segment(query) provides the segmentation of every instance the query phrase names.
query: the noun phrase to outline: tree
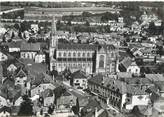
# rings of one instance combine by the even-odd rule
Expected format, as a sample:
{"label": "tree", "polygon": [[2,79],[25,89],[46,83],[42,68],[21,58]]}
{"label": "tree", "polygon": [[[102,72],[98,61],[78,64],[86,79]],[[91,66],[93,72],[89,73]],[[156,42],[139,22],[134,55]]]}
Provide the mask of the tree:
{"label": "tree", "polygon": [[82,14],[82,17],[90,17],[92,14],[93,13],[87,12],[84,11]]}
{"label": "tree", "polygon": [[66,92],[66,88],[62,86],[60,86],[55,89],[54,90],[55,98],[55,102],[54,102],[57,106],[57,99],[60,98],[63,93]]}
{"label": "tree", "polygon": [[23,98],[23,102],[21,103],[20,108],[18,114],[20,116],[32,116],[33,114],[33,103],[32,102],[27,95],[25,95],[21,98]]}
{"label": "tree", "polygon": [[75,114],[79,115],[79,109],[80,111],[79,103],[79,99],[77,97],[76,102],[76,106],[73,106],[72,109]]}
{"label": "tree", "polygon": [[90,25],[89,21],[86,21],[85,25],[87,26],[91,26]]}
{"label": "tree", "polygon": [[12,40],[15,36],[14,32],[12,32],[11,38]]}
{"label": "tree", "polygon": [[72,74],[69,68],[66,68],[63,72],[64,79],[65,78],[68,80],[70,80]]}

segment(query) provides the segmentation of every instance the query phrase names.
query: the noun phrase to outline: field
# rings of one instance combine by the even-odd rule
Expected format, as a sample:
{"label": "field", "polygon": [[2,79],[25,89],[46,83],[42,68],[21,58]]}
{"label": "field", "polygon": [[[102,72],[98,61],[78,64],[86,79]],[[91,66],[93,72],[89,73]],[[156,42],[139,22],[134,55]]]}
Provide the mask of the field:
{"label": "field", "polygon": [[19,7],[9,6],[0,6],[0,11],[10,10],[14,8],[18,8]]}

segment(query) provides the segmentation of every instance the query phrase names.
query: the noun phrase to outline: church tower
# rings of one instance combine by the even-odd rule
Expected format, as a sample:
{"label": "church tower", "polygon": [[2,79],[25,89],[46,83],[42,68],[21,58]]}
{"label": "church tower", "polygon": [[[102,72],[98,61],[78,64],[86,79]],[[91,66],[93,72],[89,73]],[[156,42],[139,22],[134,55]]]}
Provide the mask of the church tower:
{"label": "church tower", "polygon": [[57,41],[58,41],[56,33],[57,29],[56,28],[56,20],[54,16],[53,17],[52,21],[51,34],[51,41],[52,47],[57,47]]}
{"label": "church tower", "polygon": [[49,51],[50,65],[50,71],[52,71],[56,65],[55,66],[56,62],[56,51],[58,44],[58,39],[56,33],[56,21],[54,15],[52,20],[51,35],[50,44]]}

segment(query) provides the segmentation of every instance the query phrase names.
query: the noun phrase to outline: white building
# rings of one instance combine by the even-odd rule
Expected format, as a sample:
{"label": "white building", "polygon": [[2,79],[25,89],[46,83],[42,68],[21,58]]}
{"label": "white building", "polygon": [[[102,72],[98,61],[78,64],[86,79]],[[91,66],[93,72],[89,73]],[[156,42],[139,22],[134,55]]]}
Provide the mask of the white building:
{"label": "white building", "polygon": [[4,61],[8,59],[8,56],[2,52],[0,52],[0,61]]}
{"label": "white building", "polygon": [[82,90],[87,88],[87,78],[84,72],[79,70],[80,71],[77,71],[72,74],[73,82],[73,86],[77,89],[82,89]]}
{"label": "white building", "polygon": [[44,53],[39,52],[39,54],[38,52],[35,56],[35,60],[33,60],[37,63],[41,63],[46,61],[46,58]]}

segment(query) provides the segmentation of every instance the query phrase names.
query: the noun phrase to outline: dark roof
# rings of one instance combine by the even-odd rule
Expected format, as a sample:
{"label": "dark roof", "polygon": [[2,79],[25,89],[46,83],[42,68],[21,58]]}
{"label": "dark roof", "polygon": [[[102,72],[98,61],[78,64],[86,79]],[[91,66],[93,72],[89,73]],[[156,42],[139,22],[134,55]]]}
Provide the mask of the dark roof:
{"label": "dark roof", "polygon": [[21,46],[21,51],[40,51],[41,47],[40,48],[40,43],[22,43]]}
{"label": "dark roof", "polygon": [[87,78],[85,72],[84,72],[80,70],[77,71],[72,74],[72,78],[75,79],[86,79]]}
{"label": "dark roof", "polygon": [[9,47],[10,48],[20,48],[21,46],[22,41],[11,41],[13,42],[4,43],[1,45],[5,45]]}
{"label": "dark roof", "polygon": [[121,63],[126,69],[131,65],[133,61],[131,61],[133,60],[129,57],[126,58],[125,57]]}
{"label": "dark roof", "polygon": [[53,95],[53,90],[49,89],[44,90],[41,94],[42,97],[43,95],[43,98],[50,97],[54,96]]}
{"label": "dark roof", "polygon": [[152,84],[152,83],[148,78],[138,77],[135,77],[131,78],[122,78],[126,83],[131,84]]}
{"label": "dark roof", "polygon": [[9,112],[10,113],[11,112],[11,108],[6,106],[2,106],[4,107],[0,108],[0,113],[3,112]]}
{"label": "dark roof", "polygon": [[67,44],[59,43],[58,45],[58,49],[72,50],[93,50],[93,51],[97,49],[97,46],[96,45],[84,44],[76,44],[70,43],[72,44]]}
{"label": "dark roof", "polygon": [[100,45],[98,46],[98,50],[102,49],[103,48],[105,50],[115,50],[116,49],[114,45],[110,44],[106,45]]}
{"label": "dark roof", "polygon": [[43,83],[53,83],[53,82],[52,78],[48,75],[42,73],[38,73],[40,74],[37,74],[35,78],[33,78],[31,84],[37,86]]}
{"label": "dark roof", "polygon": [[99,74],[93,77],[88,80],[89,83],[92,83],[103,86],[104,87],[116,92],[118,91],[120,94],[124,94],[129,93],[133,95],[146,94],[146,92],[142,90],[138,87],[135,87],[128,84],[122,81],[114,79],[114,78],[105,77],[101,74]]}
{"label": "dark roof", "polygon": [[96,107],[98,111],[99,110],[102,108],[100,104],[100,102],[96,101],[98,100],[94,98],[90,98],[87,105],[82,109],[85,113],[86,112],[90,111],[90,112],[95,110]]}

